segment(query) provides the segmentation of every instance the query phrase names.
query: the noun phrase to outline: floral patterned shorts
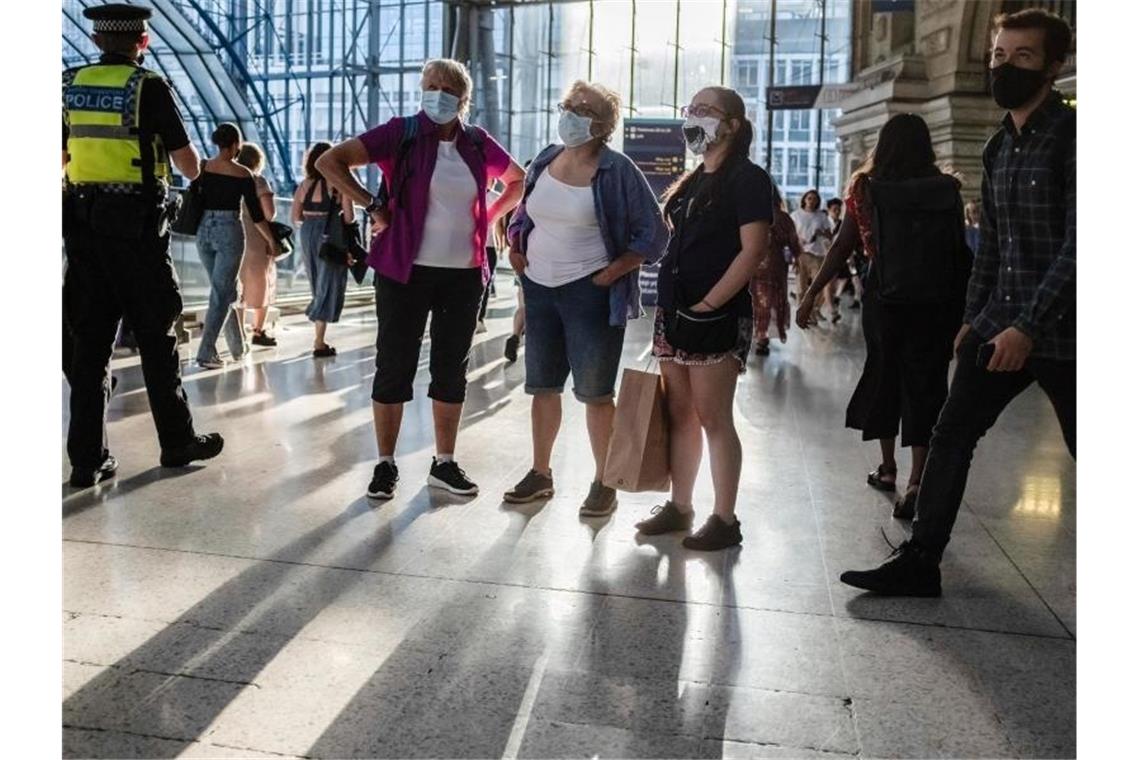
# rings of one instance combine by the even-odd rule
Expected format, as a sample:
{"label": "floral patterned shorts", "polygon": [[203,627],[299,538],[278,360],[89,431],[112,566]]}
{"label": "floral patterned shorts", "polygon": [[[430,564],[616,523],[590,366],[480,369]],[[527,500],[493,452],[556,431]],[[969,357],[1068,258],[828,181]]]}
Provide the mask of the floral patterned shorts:
{"label": "floral patterned shorts", "polygon": [[662,362],[669,361],[686,366],[701,366],[715,364],[729,357],[735,358],[740,364],[739,370],[741,374],[745,373],[747,358],[750,351],[753,333],[753,321],[751,317],[739,317],[736,346],[732,351],[713,354],[702,354],[689,352],[675,348],[668,343],[665,336],[665,311],[658,306],[655,317],[652,354]]}

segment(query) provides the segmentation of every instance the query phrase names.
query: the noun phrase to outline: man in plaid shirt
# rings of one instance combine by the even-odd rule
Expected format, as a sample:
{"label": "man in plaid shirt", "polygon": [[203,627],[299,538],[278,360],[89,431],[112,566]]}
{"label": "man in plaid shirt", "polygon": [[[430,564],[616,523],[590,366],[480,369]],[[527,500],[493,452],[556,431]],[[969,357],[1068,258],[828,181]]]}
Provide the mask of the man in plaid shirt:
{"label": "man in plaid shirt", "polygon": [[1053,404],[1071,455],[1076,454],[1076,115],[1052,87],[1072,44],[1072,30],[1062,18],[1037,8],[997,17],[990,71],[993,95],[999,105],[1008,109],[1000,130],[988,141],[983,156],[981,244],[974,262],[962,327],[955,342],[957,364],[946,403],[934,428],[917,503],[912,538],[899,546],[881,567],[868,571],[847,571],[840,576],[843,583],[881,594],[937,597],[941,592],[940,562],[962,500],[974,447],[1010,402],[1036,380]]}

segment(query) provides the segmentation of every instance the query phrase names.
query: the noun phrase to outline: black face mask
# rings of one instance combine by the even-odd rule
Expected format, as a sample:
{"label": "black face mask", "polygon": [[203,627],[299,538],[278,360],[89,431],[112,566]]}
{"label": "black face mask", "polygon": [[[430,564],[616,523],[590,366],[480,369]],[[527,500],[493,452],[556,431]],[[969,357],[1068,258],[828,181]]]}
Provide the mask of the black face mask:
{"label": "black face mask", "polygon": [[1045,70],[1026,69],[1017,67],[1008,62],[990,69],[991,92],[995,101],[1001,108],[1014,109],[1023,105],[1039,92],[1045,81],[1046,74]]}

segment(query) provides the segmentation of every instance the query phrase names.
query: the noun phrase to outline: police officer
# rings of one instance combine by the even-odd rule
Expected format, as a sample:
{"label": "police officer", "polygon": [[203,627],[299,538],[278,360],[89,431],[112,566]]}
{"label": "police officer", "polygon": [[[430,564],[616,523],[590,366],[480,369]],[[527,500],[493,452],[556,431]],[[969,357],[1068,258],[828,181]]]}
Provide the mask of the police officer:
{"label": "police officer", "polygon": [[159,75],[139,66],[148,43],[147,25],[150,9],[120,4],[87,8],[83,15],[94,22],[93,40],[103,53],[98,63],[68,70],[63,73],[63,162],[65,171],[64,236],[67,264],[64,285],[64,309],[72,340],[68,377],[71,387],[68,447],[72,487],[88,487],[115,474],[117,463],[107,449],[105,415],[110,391],[109,366],[119,319],[125,317],[135,331],[149,403],[161,446],[161,466],[178,467],[219,455],[224,444],[220,434],[196,435],[180,377],[180,365],[173,326],[183,306],[169,251],[167,191],[172,165],[191,180],[199,173],[199,156],[189,140],[168,85]]}

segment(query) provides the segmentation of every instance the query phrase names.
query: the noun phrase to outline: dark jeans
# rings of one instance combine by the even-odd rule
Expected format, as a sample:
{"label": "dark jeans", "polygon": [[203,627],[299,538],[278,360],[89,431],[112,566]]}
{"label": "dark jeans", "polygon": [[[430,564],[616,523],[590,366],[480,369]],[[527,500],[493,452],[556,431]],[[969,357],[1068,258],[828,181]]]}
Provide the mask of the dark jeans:
{"label": "dark jeans", "polygon": [[180,366],[173,326],[183,307],[169,251],[169,238],[149,234],[133,239],[100,234],[84,226],[74,226],[64,238],[68,262],[64,285],[65,337],[69,334],[72,341],[67,375],[70,385],[70,420],[67,445],[70,461],[74,467],[98,467],[107,452],[105,419],[110,390],[109,367],[119,322],[124,317],[131,323],[138,346],[147,393],[161,448],[173,448],[189,444],[194,434],[190,410],[180,377]]}
{"label": "dark jeans", "polygon": [[964,492],[973,451],[979,439],[990,429],[1006,406],[1036,380],[1051,401],[1061,426],[1065,442],[1072,456],[1076,458],[1076,361],[1031,358],[1019,372],[990,372],[977,366],[976,357],[979,348],[985,341],[972,330],[963,340],[958,351],[958,360],[946,403],[934,428],[917,503],[912,535],[915,542],[940,557],[949,540]]}
{"label": "dark jeans", "polygon": [[423,336],[429,313],[431,317],[430,375],[429,398],[447,403],[462,403],[465,398],[467,365],[483,291],[482,273],[480,268],[452,269],[416,265],[407,284],[402,284],[383,276],[376,277],[377,355],[372,397],[378,403],[390,404],[407,402],[413,399],[413,383],[417,369]]}

